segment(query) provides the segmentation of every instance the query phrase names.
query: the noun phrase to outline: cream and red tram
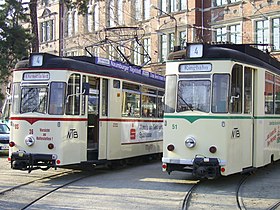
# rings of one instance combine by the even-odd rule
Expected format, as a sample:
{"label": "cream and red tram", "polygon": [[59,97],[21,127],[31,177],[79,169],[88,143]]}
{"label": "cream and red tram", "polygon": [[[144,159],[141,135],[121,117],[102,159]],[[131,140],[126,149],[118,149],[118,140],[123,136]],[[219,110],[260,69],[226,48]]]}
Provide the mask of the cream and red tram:
{"label": "cream and red tram", "polygon": [[102,163],[113,160],[120,160],[140,156],[162,154],[162,123],[163,111],[162,98],[164,94],[164,77],[126,64],[102,58],[81,56],[73,57],[60,57],[48,54],[37,53],[30,56],[29,60],[20,61],[16,66],[13,73],[13,80],[11,97],[12,103],[10,118],[11,122],[11,137],[9,158],[13,169],[28,170],[29,172],[35,169],[45,169],[73,164],[88,163]]}
{"label": "cream and red tram", "polygon": [[254,47],[247,45],[218,44],[214,45],[202,44],[189,44],[186,50],[171,53],[166,64],[166,78],[165,101],[164,127],[162,168],[169,173],[173,171],[183,171],[190,172],[195,176],[201,178],[214,178],[247,171],[263,166],[280,159],[280,63],[276,59]]}

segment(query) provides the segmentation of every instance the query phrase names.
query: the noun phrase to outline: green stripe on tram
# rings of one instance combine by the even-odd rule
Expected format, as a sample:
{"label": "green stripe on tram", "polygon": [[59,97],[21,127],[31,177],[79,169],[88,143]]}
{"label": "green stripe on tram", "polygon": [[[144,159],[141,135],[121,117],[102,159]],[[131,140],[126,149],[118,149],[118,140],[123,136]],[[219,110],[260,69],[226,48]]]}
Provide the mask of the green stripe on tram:
{"label": "green stripe on tram", "polygon": [[219,119],[223,120],[236,119],[244,120],[247,119],[251,119],[262,120],[260,119],[267,120],[280,120],[280,116],[254,116],[256,117],[248,116],[216,116],[218,115],[212,116],[193,116],[175,115],[164,115],[164,119],[184,119],[192,123],[198,120],[203,119],[215,120]]}
{"label": "green stripe on tram", "polygon": [[229,119],[251,119],[251,116],[191,116],[175,115],[164,115],[164,119],[168,118],[171,119],[184,119],[190,122],[191,123],[192,123],[198,120],[203,119],[215,120],[220,119],[228,120]]}

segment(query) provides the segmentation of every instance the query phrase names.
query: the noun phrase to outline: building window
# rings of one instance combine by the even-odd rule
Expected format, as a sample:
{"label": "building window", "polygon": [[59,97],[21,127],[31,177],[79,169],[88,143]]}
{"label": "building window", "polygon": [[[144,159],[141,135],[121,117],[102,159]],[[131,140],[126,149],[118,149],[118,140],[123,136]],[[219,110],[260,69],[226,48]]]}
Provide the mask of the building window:
{"label": "building window", "polygon": [[123,0],[117,0],[117,11],[118,25],[122,25],[124,24],[123,11]]}
{"label": "building window", "polygon": [[52,20],[48,20],[50,21],[47,21],[40,23],[40,41],[42,42],[53,41],[54,39],[54,21]]}
{"label": "building window", "polygon": [[170,12],[174,12],[178,10],[179,9],[175,7],[178,6],[176,4],[176,0],[169,0],[170,6],[169,5]]}
{"label": "building window", "polygon": [[232,43],[237,44],[241,44],[242,42],[241,31],[241,27],[238,23],[238,25],[235,25],[229,26],[229,41]]}
{"label": "building window", "polygon": [[88,6],[88,11],[86,15],[87,30],[88,32],[92,32],[93,30],[93,18],[92,7],[90,6]]}
{"label": "building window", "polygon": [[49,0],[42,0],[41,3],[42,6],[48,6],[49,4]]}
{"label": "building window", "polygon": [[[259,44],[269,44],[269,21],[267,20],[260,20],[262,21],[257,21],[256,24],[256,43]],[[262,50],[266,49],[266,47],[264,46],[258,46],[259,49]]]}
{"label": "building window", "polygon": [[174,48],[174,42],[175,40],[174,33],[170,33],[169,35],[168,33],[168,40],[169,38],[168,45],[168,50],[169,52],[173,50]]}
{"label": "building window", "polygon": [[187,5],[186,2],[188,1],[180,0],[179,3],[179,10],[186,10],[187,9]]}
{"label": "building window", "polygon": [[180,37],[179,36],[180,44],[179,42],[180,45],[182,50],[186,45],[187,39],[186,35],[186,31],[182,31],[182,33],[181,31],[179,35]]}
{"label": "building window", "polygon": [[216,28],[215,31],[215,41],[218,42],[226,42],[228,41],[235,44],[240,44],[242,43],[241,26],[240,24],[235,24],[237,25],[223,26],[225,27]]}
{"label": "building window", "polygon": [[214,5],[218,6],[228,4],[228,0],[215,0],[214,3]]}
{"label": "building window", "polygon": [[151,5],[150,0],[144,0],[144,12],[143,10],[144,14],[144,20],[150,19],[150,9]]}
{"label": "building window", "polygon": [[68,56],[78,56],[78,51],[72,50],[73,51],[69,51],[65,52],[65,55]]}
{"label": "building window", "polygon": [[134,56],[133,54],[134,58],[134,64],[137,65],[141,65],[141,49],[137,42],[133,42],[134,48]]}
{"label": "building window", "polygon": [[150,38],[147,38],[143,40],[143,44],[144,50],[145,51],[144,54],[144,62],[145,64],[151,61],[148,59],[151,57],[149,56],[151,52],[151,42]]}
{"label": "building window", "polygon": [[94,1],[90,1],[88,5],[88,10],[86,15],[86,19],[87,31],[90,32],[91,32],[99,30],[99,6],[98,2],[94,3],[92,2]]}
{"label": "building window", "polygon": [[187,8],[186,1],[187,0],[161,0],[161,3],[160,8],[162,11],[167,13],[172,12],[176,12],[181,10],[185,10]]}
{"label": "building window", "polygon": [[73,34],[77,34],[78,32],[78,20],[79,22],[78,17],[78,13],[79,12],[75,11],[73,13]]}
{"label": "building window", "polygon": [[136,21],[141,21],[142,19],[142,9],[141,0],[135,0],[135,17]]}
{"label": "building window", "polygon": [[93,47],[86,49],[88,50],[87,52],[86,50],[84,54],[88,56],[93,56],[91,55],[98,57],[100,53],[99,47]]}
{"label": "building window", "polygon": [[99,30],[99,3],[96,3],[94,6],[94,21],[93,19],[94,25],[94,30],[97,31]]}
{"label": "building window", "polygon": [[160,36],[160,41],[161,39],[160,46],[160,62],[162,62],[166,60],[168,51],[167,48],[167,36],[168,35],[164,34]]}
{"label": "building window", "polygon": [[[123,9],[123,0],[109,0],[108,3],[109,5],[107,11],[108,17],[108,21],[107,25],[110,27],[114,27],[117,25],[122,25],[124,24]],[[97,7],[95,9],[95,13],[96,15],[99,11],[99,5],[97,5]],[[99,13],[98,16],[94,16],[97,18],[99,18]],[[99,23],[97,27],[98,29],[99,27]]]}
{"label": "building window", "polygon": [[161,9],[163,12],[167,12],[167,1],[169,0],[161,0]]}
{"label": "building window", "polygon": [[150,14],[151,0],[134,0],[134,6],[133,4],[134,10],[135,20],[138,21],[146,20],[150,19]]}
{"label": "building window", "polygon": [[280,18],[275,18],[277,19],[273,19],[272,22],[272,29],[273,27],[272,38],[273,50],[280,50]]}
{"label": "building window", "polygon": [[216,37],[215,35],[216,39],[216,42],[223,42],[227,41],[227,31],[226,27],[221,27],[223,28],[216,28]]}
{"label": "building window", "polygon": [[70,11],[67,15],[67,27],[66,36],[72,36],[73,30],[73,19],[71,14]]}
{"label": "building window", "polygon": [[115,21],[114,23],[115,17],[115,7],[114,3],[115,4],[114,0],[109,0],[108,15],[109,15],[108,19],[109,21],[108,25],[109,23],[109,27],[111,27],[115,26]]}

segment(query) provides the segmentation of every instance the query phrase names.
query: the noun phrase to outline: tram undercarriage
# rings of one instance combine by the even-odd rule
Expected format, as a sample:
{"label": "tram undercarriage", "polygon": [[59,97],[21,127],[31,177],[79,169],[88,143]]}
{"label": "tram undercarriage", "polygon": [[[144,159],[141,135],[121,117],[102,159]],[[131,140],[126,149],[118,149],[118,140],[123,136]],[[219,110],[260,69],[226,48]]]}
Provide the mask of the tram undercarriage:
{"label": "tram undercarriage", "polygon": [[214,158],[195,158],[193,161],[193,165],[177,164],[171,164],[165,163],[163,164],[163,168],[166,168],[166,170],[169,174],[173,171],[179,171],[190,172],[195,177],[201,179],[207,178],[208,179],[214,179],[219,177],[220,176],[221,176],[219,163],[218,159]]}
{"label": "tram undercarriage", "polygon": [[11,158],[11,167],[12,169],[21,170],[28,170],[29,174],[32,170],[42,169],[40,170],[47,170],[52,167],[54,167],[56,170],[56,159],[55,155],[47,154],[35,154],[19,152],[13,152]]}

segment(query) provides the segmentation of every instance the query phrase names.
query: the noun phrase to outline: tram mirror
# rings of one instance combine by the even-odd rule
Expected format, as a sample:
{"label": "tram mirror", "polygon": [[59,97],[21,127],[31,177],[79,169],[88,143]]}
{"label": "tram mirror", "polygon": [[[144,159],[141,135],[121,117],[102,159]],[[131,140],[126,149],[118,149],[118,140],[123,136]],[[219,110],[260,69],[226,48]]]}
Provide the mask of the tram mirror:
{"label": "tram mirror", "polygon": [[237,92],[237,94],[230,97],[230,103],[234,103],[235,98],[236,99],[239,99],[240,96]]}
{"label": "tram mirror", "polygon": [[10,95],[11,87],[11,83],[8,83],[7,87],[6,88],[6,94],[9,95]]}
{"label": "tram mirror", "polygon": [[163,95],[161,99],[162,104],[165,104],[165,95]]}
{"label": "tram mirror", "polygon": [[90,84],[88,83],[83,83],[82,89],[82,93],[85,95],[89,95]]}

